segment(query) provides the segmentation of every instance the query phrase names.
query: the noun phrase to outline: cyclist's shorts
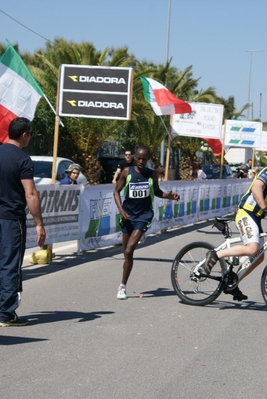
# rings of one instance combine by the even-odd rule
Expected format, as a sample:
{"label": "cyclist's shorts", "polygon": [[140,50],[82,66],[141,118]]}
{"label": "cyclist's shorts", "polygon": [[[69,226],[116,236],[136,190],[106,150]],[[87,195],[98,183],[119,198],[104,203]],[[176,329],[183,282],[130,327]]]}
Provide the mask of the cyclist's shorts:
{"label": "cyclist's shorts", "polygon": [[236,225],[240,233],[242,240],[244,244],[245,245],[249,243],[255,242],[261,245],[263,245],[263,238],[260,238],[260,233],[262,232],[261,223],[261,219],[254,217],[256,218],[253,217],[244,210],[242,209],[238,209],[235,220]]}
{"label": "cyclist's shorts", "polygon": [[151,223],[146,221],[139,221],[127,220],[123,220],[125,221],[120,221],[120,224],[122,232],[130,235],[134,230],[139,230],[143,232],[146,232],[148,229]]}

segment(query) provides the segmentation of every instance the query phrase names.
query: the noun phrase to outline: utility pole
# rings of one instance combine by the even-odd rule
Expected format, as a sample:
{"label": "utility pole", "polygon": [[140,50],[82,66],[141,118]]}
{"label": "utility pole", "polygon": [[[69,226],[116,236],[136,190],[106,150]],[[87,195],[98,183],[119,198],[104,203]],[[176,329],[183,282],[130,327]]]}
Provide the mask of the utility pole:
{"label": "utility pole", "polygon": [[[166,64],[168,63],[169,59],[169,50],[170,32],[170,25],[171,7],[171,0],[169,0],[168,3],[168,10],[167,29],[167,33],[166,52]],[[164,165],[165,145],[165,143],[164,138],[161,143],[160,161],[161,165]]]}
{"label": "utility pole", "polygon": [[[252,108],[252,105],[250,101],[251,91],[251,86],[252,68],[252,57],[254,52],[266,52],[267,50],[267,49],[260,49],[258,50],[247,50],[245,51],[250,52],[250,57],[249,72],[248,89],[248,101],[249,107],[247,111],[247,120],[249,120],[250,116],[250,108]],[[253,117],[252,118],[253,120]]]}

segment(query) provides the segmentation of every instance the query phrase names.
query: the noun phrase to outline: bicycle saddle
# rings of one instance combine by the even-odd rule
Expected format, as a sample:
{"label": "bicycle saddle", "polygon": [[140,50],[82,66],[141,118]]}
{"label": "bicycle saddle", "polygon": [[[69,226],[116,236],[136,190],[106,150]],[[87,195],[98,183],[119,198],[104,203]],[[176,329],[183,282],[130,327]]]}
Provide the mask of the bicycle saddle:
{"label": "bicycle saddle", "polygon": [[225,223],[229,223],[235,220],[233,219],[235,218],[227,217],[215,217],[215,220],[219,222]]}

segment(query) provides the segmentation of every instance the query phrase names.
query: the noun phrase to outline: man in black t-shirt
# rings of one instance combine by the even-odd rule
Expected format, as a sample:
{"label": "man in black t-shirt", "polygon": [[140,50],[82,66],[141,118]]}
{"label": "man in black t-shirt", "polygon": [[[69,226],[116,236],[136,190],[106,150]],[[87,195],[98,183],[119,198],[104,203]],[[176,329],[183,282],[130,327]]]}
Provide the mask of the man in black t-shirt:
{"label": "man in black t-shirt", "polygon": [[252,167],[252,159],[248,159],[246,165],[245,164],[246,168],[246,172],[248,173],[248,172]]}
{"label": "man in black t-shirt", "polygon": [[27,205],[36,225],[37,243],[39,246],[43,246],[46,236],[41,211],[40,199],[33,180],[33,163],[30,157],[26,153],[22,151],[22,148],[27,147],[33,134],[31,123],[27,118],[19,117],[12,120],[9,126],[9,141],[5,144],[0,146],[0,277],[0,327],[19,326],[23,326],[27,324],[27,320],[17,317],[16,310],[20,302],[20,294],[22,291],[22,280],[21,267],[23,260],[25,250],[26,236],[26,213],[25,209]]}
{"label": "man in black t-shirt", "polygon": [[113,178],[112,183],[115,184],[116,184],[123,169],[127,168],[125,167],[133,166],[134,164],[134,157],[133,159],[131,150],[125,150],[124,154],[125,158],[125,159],[119,162],[118,166]]}

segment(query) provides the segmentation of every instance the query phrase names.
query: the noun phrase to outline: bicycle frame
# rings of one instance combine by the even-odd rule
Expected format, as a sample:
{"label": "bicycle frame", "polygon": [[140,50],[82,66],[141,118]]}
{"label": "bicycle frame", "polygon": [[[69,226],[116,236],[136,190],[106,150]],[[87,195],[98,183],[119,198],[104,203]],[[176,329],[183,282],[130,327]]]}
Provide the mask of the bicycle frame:
{"label": "bicycle frame", "polygon": [[[251,267],[253,266],[263,252],[264,253],[267,249],[267,241],[265,241],[256,254],[252,256],[247,258],[243,264],[240,264],[241,268],[237,271],[238,281],[244,273]],[[215,248],[216,251],[222,250],[226,248],[230,248],[232,244],[234,244],[242,241],[240,237],[232,238],[226,237],[225,241]],[[261,233],[260,236],[261,238],[267,236],[267,233]]]}

